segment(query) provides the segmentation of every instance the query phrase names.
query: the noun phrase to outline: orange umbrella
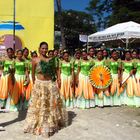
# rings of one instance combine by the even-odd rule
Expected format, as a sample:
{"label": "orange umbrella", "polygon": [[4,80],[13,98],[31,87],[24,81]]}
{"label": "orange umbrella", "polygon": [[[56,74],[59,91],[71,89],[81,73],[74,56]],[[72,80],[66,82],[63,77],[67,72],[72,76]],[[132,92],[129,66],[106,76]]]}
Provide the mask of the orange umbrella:
{"label": "orange umbrella", "polygon": [[92,67],[89,74],[89,78],[92,85],[98,89],[104,89],[108,87],[111,83],[112,82],[112,78],[109,68],[105,66],[99,65],[97,66]]}

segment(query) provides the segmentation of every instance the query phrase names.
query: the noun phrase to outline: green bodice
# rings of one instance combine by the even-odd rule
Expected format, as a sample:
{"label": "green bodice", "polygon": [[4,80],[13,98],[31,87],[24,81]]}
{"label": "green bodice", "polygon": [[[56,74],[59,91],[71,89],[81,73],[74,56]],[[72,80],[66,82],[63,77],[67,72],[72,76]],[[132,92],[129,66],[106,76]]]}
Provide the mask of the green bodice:
{"label": "green bodice", "polygon": [[112,74],[117,74],[118,72],[119,65],[118,61],[111,61],[110,64],[110,70]]}
{"label": "green bodice", "polygon": [[32,70],[32,66],[31,59],[26,59],[25,61],[25,65],[30,72],[31,74]]}
{"label": "green bodice", "polygon": [[140,75],[140,61],[138,61],[137,64],[137,73],[139,73]]}
{"label": "green bodice", "polygon": [[85,61],[81,60],[80,63],[80,72],[85,75],[88,76],[89,72],[91,68],[94,64],[94,62],[89,60],[87,61]]}
{"label": "green bodice", "polygon": [[9,68],[10,66],[14,66],[14,61],[12,60],[5,60],[3,66],[4,66],[4,70],[3,71],[4,75],[9,73]]}
{"label": "green bodice", "polygon": [[95,65],[95,66],[102,65],[104,65],[105,60],[104,62],[104,60],[100,61],[96,60],[94,61]]}
{"label": "green bodice", "polygon": [[123,62],[123,66],[124,72],[129,73],[130,73],[130,72],[134,67],[133,63],[131,62]]}
{"label": "green bodice", "polygon": [[79,61],[81,61],[76,59],[74,62],[74,72],[77,73],[78,69]]}
{"label": "green bodice", "polygon": [[25,61],[21,62],[15,61],[15,73],[20,75],[24,75],[25,73],[26,68],[26,64]]}
{"label": "green bodice", "polygon": [[73,64],[72,62],[67,62],[61,61],[60,63],[61,73],[66,74],[64,75],[70,76],[72,72]]}

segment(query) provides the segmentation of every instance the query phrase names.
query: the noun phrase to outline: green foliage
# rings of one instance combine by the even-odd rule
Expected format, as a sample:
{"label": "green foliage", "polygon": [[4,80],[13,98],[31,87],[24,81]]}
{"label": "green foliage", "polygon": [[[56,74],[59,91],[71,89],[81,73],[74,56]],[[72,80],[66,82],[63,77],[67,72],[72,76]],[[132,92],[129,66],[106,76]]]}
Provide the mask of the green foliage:
{"label": "green foliage", "polygon": [[46,62],[42,60],[40,61],[40,65],[42,74],[46,75],[46,74],[50,76],[54,82],[56,79],[56,69],[55,62],[55,58],[52,58],[52,59],[47,62]]}
{"label": "green foliage", "polygon": [[[69,11],[63,11],[62,14],[63,23],[64,31],[66,42],[66,46],[68,47],[73,46],[74,48],[78,47],[79,43],[79,34],[90,34],[96,31],[96,30],[93,19],[92,15],[88,14],[84,12],[77,11],[71,10],[67,10]],[[60,30],[60,28],[58,12],[55,12],[55,30]]]}
{"label": "green foliage", "polygon": [[98,29],[101,29],[106,27],[108,22],[108,19],[112,12],[112,4],[113,0],[91,0],[89,3],[88,7],[86,9],[92,16],[93,14],[93,19],[96,21],[96,25]]}
{"label": "green foliage", "polygon": [[113,25],[117,23],[131,21],[139,22],[140,20],[140,1],[136,0],[114,0],[112,7],[113,6],[112,16],[111,14],[110,18],[109,25]]}
{"label": "green foliage", "polygon": [[132,21],[139,22],[140,20],[140,0],[90,0],[88,7],[86,8],[93,16],[94,20],[96,20],[96,24],[98,29],[106,28],[106,27],[122,22]]}

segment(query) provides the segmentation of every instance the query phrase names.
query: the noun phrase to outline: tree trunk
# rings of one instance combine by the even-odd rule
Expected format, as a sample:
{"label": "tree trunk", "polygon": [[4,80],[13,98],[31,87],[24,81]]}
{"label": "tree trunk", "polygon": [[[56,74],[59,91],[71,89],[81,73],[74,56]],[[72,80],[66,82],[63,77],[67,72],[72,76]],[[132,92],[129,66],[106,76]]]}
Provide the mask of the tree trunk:
{"label": "tree trunk", "polygon": [[65,48],[66,46],[64,34],[64,28],[63,23],[63,19],[61,11],[62,11],[61,6],[61,0],[56,0],[57,7],[59,16],[59,22],[60,26],[61,36],[62,47]]}

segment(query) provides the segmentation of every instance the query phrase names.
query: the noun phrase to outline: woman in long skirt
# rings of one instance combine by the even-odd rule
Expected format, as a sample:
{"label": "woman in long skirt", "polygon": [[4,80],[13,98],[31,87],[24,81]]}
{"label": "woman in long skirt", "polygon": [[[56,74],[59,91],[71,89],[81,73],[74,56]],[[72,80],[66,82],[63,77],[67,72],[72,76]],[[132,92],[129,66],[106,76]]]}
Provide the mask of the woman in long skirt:
{"label": "woman in long skirt", "polygon": [[77,103],[76,103],[78,108],[86,109],[87,108],[95,107],[94,90],[89,80],[89,72],[91,68],[94,64],[93,60],[89,60],[88,57],[86,50],[82,50],[82,58],[79,62],[78,71],[78,77],[77,75],[78,80],[77,81],[78,87],[76,91],[76,93]]}
{"label": "woman in long skirt", "polygon": [[140,60],[138,58],[138,52],[135,50],[133,50],[132,53],[133,62],[136,67],[136,72],[133,77],[133,85],[137,84],[136,85],[136,88],[134,88],[134,102],[136,107],[140,107]]}
{"label": "woman in long skirt", "polygon": [[27,72],[28,70],[29,77],[27,78],[26,76],[26,79],[24,83],[25,93],[25,95],[24,108],[28,108],[28,104],[31,97],[31,93],[33,85],[32,78],[31,79],[32,66],[31,59],[27,56],[29,56],[29,52],[28,48],[25,47],[23,50],[23,58],[25,62],[26,68]]}
{"label": "woman in long skirt", "polygon": [[[32,61],[32,77],[34,85],[33,87],[31,100],[30,101],[26,119],[25,122],[24,132],[26,133],[30,133],[38,135],[42,135],[48,137],[52,135],[56,132],[62,127],[66,126],[67,124],[67,113],[63,107],[63,102],[61,98],[59,93],[59,89],[58,89],[54,78],[55,72],[55,60],[52,58],[47,58],[46,54],[48,50],[48,45],[45,41],[40,44],[39,50],[40,56],[36,58]],[[37,73],[36,79],[35,76],[35,70]]]}
{"label": "woman in long skirt", "polygon": [[0,81],[0,103],[3,108],[7,107],[6,106],[6,102],[8,97],[10,93],[10,89],[13,83],[12,82],[10,71],[9,67],[10,68],[12,66],[14,66],[14,60],[13,58],[14,52],[12,48],[8,48],[7,51],[7,59],[6,57],[3,61],[2,59],[1,61],[2,75]]}
{"label": "woman in long skirt", "polygon": [[[95,97],[95,102],[98,107],[108,106],[112,105],[112,102],[111,97],[109,92],[109,88],[103,89],[99,89],[95,88],[95,94],[96,92]],[[102,65],[103,66],[107,65],[108,67],[108,63],[106,59],[104,59],[103,54],[103,50],[102,49],[98,49],[96,53],[96,58],[94,62],[95,66],[98,66]]]}
{"label": "woman in long skirt", "polygon": [[12,84],[10,89],[10,93],[7,100],[6,105],[6,109],[8,109],[12,111],[18,111],[18,109],[22,110],[24,107],[24,103],[26,99],[25,98],[26,93],[25,93],[26,91],[24,85],[24,81],[25,83],[26,78],[28,75],[27,76],[27,71],[26,64],[23,58],[22,59],[23,53],[23,51],[21,50],[17,50],[16,55],[16,57],[14,65],[15,70],[14,79],[14,84]]}
{"label": "woman in long skirt", "polygon": [[113,81],[112,82],[110,86],[110,91],[112,98],[112,105],[115,106],[120,106],[121,104],[120,96],[119,91],[120,84],[121,70],[121,61],[122,60],[118,59],[118,52],[115,50],[114,49],[111,53],[111,58],[109,64],[110,62],[109,66],[111,73]]}
{"label": "woman in long skirt", "polygon": [[122,78],[122,84],[121,88],[122,88],[121,92],[122,90],[121,95],[121,104],[132,106],[136,105],[135,104],[134,99],[134,91],[136,91],[136,82],[134,82],[135,80],[134,75],[134,71],[136,71],[136,67],[135,63],[131,60],[131,52],[128,50],[126,50],[125,53],[125,59],[122,63],[122,71],[123,69]]}
{"label": "woman in long skirt", "polygon": [[71,107],[71,108],[75,107],[75,103],[74,90],[74,75],[73,60],[72,62],[69,58],[69,55],[67,50],[66,49],[63,53],[63,59],[64,60],[60,61],[59,66],[59,73],[60,77],[59,75],[60,78],[59,79],[61,83],[59,83],[60,89],[60,93],[63,98],[64,103],[66,107]]}
{"label": "woman in long skirt", "polygon": [[81,52],[78,48],[75,53],[74,60],[74,92],[75,94],[78,86],[76,82],[77,82],[77,80],[78,76],[77,78],[78,74],[77,76],[78,71],[78,67],[80,60],[81,56]]}

